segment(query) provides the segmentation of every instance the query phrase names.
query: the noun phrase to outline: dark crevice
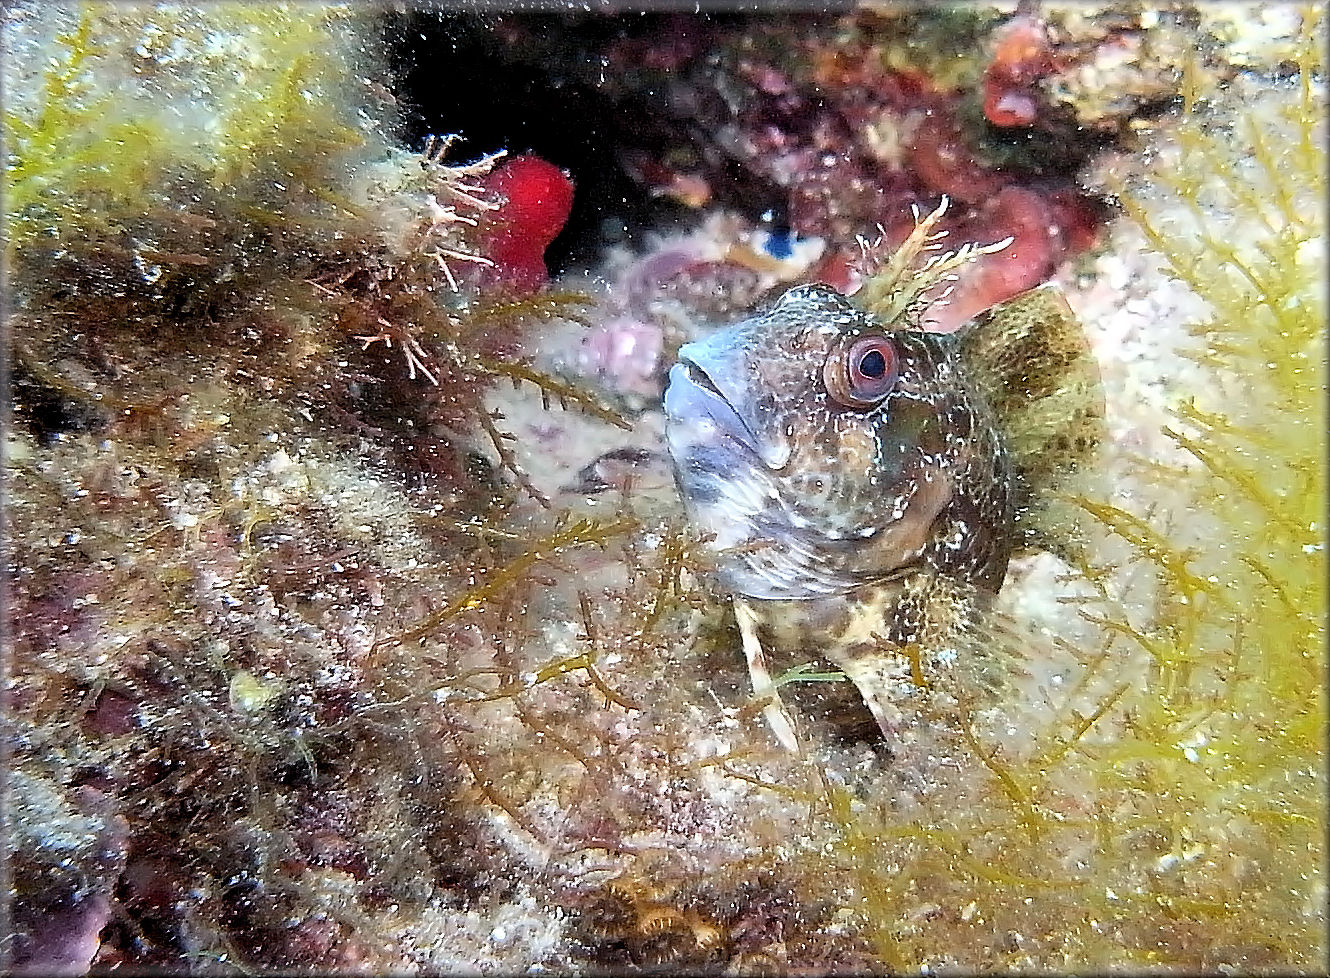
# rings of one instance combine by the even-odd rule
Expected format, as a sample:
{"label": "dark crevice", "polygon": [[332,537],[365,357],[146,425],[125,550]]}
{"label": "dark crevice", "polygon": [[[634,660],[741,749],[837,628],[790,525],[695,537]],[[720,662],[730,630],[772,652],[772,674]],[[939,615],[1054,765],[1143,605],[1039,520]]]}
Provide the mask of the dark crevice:
{"label": "dark crevice", "polygon": [[[513,155],[535,154],[571,172],[576,188],[573,209],[565,229],[545,253],[551,272],[595,264],[608,246],[637,242],[645,230],[691,225],[700,213],[652,190],[640,167],[694,152],[686,120],[675,116],[664,74],[657,86],[648,67],[628,83],[611,75],[608,84],[602,54],[616,45],[646,42],[669,29],[685,43],[742,22],[736,15],[681,16],[639,13],[583,17],[548,13],[471,15],[418,11],[389,16],[384,26],[402,118],[399,137],[406,146],[421,147],[429,134],[460,133],[466,141],[456,151],[460,160],[503,148]],[[754,185],[736,166],[732,186],[713,187],[720,202],[755,216],[783,205],[776,188]]]}

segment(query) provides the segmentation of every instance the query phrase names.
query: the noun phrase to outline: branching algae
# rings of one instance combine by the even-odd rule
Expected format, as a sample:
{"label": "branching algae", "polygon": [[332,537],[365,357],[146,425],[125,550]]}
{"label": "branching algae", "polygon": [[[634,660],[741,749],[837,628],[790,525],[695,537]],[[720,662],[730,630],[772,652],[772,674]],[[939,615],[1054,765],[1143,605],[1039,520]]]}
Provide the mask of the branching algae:
{"label": "branching algae", "polygon": [[959,765],[980,774],[919,795],[923,817],[906,817],[829,780],[825,796],[858,897],[857,908],[883,960],[894,967],[1101,968],[1127,964],[1153,968],[1269,970],[1324,968],[1325,616],[1325,178],[1322,14],[1307,9],[1292,79],[1275,83],[1236,78],[1229,88],[1201,92],[1194,71],[1182,77],[1182,111],[1142,174],[1119,187],[1124,212],[1163,266],[1205,301],[1209,313],[1191,327],[1204,386],[1179,395],[1162,431],[1178,450],[1170,457],[1127,462],[1125,490],[1108,495],[1086,488],[1066,500],[1084,512],[1090,545],[1075,565],[1078,613],[1091,628],[1061,650],[1079,664],[1041,687],[1048,711],[1016,736],[965,731]]}

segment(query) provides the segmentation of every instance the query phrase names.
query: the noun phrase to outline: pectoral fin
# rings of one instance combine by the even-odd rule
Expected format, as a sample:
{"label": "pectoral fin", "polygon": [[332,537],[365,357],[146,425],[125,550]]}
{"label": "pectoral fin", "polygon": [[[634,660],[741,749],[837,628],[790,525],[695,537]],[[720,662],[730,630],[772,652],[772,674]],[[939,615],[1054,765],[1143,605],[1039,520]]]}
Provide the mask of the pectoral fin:
{"label": "pectoral fin", "polygon": [[1026,548],[1047,550],[1073,562],[1083,545],[1078,513],[1058,497],[1074,488],[1105,435],[1105,400],[1098,366],[1084,329],[1056,286],[1040,286],[980,315],[958,334],[959,351],[971,380],[992,409],[1011,456],[1019,484],[1020,525]]}
{"label": "pectoral fin", "polygon": [[871,614],[876,623],[868,636],[858,629],[823,649],[824,655],[851,679],[888,740],[895,739],[903,725],[918,722],[921,710],[937,719],[963,706],[965,710],[998,704],[1018,695],[1016,688],[1025,675],[1022,641],[991,608],[991,595],[966,582],[941,574],[922,572],[883,587],[879,592],[855,595],[859,615]]}

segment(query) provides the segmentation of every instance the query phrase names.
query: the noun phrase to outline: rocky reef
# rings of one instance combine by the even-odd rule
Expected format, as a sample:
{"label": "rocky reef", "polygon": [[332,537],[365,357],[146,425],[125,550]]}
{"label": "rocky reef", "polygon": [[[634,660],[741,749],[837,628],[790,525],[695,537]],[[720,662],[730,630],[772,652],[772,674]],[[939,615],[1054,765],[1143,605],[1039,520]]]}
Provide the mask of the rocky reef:
{"label": "rocky reef", "polygon": [[[1325,19],[1315,6],[1174,4],[847,5],[811,12],[510,11],[297,4],[132,5],[15,5],[4,12],[6,327],[4,749],[5,912],[0,957],[14,974],[146,971],[843,973],[989,970],[1314,971],[1325,969]],[[911,733],[890,744],[843,709],[839,677],[816,657],[776,678],[798,715],[803,752],[779,749],[751,696],[736,626],[681,511],[664,456],[659,391],[677,345],[741,315],[772,288],[812,280],[853,290],[863,246],[898,241],[945,193],[952,241],[1015,239],[974,266],[929,318],[940,330],[1046,279],[1059,282],[1085,323],[1106,382],[1110,444],[1064,500],[1086,543],[1069,561],[1034,553],[1014,565],[998,601],[1025,654],[1023,678],[957,729],[921,712]]]}

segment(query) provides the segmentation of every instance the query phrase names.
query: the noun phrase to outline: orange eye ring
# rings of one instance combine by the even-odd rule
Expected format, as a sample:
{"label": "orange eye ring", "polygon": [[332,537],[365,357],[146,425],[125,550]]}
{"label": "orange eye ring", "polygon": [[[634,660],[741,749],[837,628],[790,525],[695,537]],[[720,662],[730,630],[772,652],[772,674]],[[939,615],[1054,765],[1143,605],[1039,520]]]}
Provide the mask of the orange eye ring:
{"label": "orange eye ring", "polygon": [[837,403],[850,408],[870,408],[882,402],[893,389],[899,377],[898,357],[894,344],[884,336],[862,336],[834,349],[823,365],[823,379],[826,390]]}

